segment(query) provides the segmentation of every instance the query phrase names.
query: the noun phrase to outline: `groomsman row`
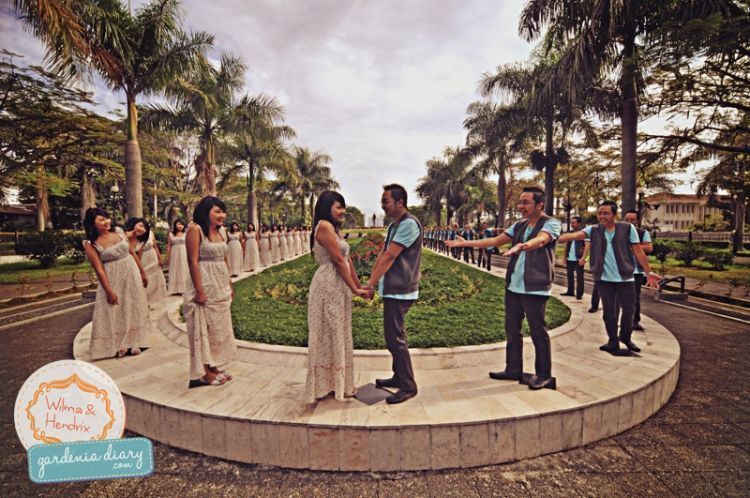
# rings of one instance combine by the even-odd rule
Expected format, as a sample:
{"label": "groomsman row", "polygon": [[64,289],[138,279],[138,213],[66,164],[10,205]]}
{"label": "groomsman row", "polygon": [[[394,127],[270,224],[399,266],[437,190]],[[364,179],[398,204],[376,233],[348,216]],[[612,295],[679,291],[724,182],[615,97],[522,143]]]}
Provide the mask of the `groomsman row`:
{"label": "groomsman row", "polygon": [[425,230],[423,242],[425,247],[444,254],[449,254],[456,260],[463,258],[464,262],[470,262],[489,271],[491,267],[491,255],[498,253],[497,248],[493,247],[479,249],[475,258],[474,248],[468,247],[457,247],[449,248],[445,242],[456,240],[458,236],[467,241],[486,239],[494,237],[504,230],[500,228],[491,228],[487,223],[483,223],[480,228],[476,228],[469,224],[460,229],[457,224],[431,227]]}

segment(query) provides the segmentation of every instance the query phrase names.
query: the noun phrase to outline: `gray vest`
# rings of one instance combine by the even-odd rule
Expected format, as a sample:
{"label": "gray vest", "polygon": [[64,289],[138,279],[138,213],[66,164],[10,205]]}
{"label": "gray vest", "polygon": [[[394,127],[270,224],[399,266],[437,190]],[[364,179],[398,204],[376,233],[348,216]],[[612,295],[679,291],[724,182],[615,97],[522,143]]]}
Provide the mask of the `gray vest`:
{"label": "gray vest", "polygon": [[421,274],[420,269],[423,231],[420,221],[407,211],[404,216],[399,220],[391,224],[388,230],[386,237],[390,244],[400,223],[407,219],[411,219],[415,221],[419,228],[419,235],[416,241],[409,247],[403,249],[384,276],[383,288],[384,294],[406,294],[418,291]]}
{"label": "gray vest", "polygon": [[[524,284],[526,292],[533,292],[549,290],[554,277],[554,267],[556,239],[540,249],[526,252],[524,270]],[[524,241],[524,236],[529,223],[528,218],[517,222],[513,237],[513,246]],[[506,278],[506,288],[510,285],[511,277],[519,257],[518,253],[513,255],[510,259],[507,269]],[[548,219],[552,219],[548,216],[542,215],[534,227],[530,235],[529,240],[537,236]]]}
{"label": "gray vest", "polygon": [[[632,279],[635,268],[632,246],[630,240],[631,223],[623,222],[619,221],[615,223],[615,234],[612,242],[612,246],[618,269],[620,275],[623,280],[627,280]],[[596,281],[600,281],[602,277],[604,269],[605,252],[607,248],[607,241],[605,235],[606,229],[603,224],[592,226],[591,234],[590,269]]]}

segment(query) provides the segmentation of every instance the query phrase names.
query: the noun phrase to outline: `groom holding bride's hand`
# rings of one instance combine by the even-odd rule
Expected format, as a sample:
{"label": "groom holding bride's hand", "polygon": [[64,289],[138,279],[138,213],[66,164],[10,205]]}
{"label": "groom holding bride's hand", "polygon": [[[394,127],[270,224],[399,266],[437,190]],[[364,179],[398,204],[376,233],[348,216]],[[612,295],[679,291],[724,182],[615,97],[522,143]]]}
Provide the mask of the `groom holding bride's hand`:
{"label": "groom holding bride's hand", "polygon": [[374,264],[370,278],[363,288],[370,292],[369,297],[374,296],[374,288],[376,284],[384,305],[384,331],[387,347],[393,358],[393,377],[388,379],[376,379],[376,385],[380,387],[398,388],[397,392],[386,399],[387,403],[392,404],[400,403],[417,395],[417,388],[411,363],[404,325],[405,314],[418,298],[423,230],[419,220],[407,211],[407,193],[402,186],[395,184],[385,185],[381,200],[381,204],[386,216],[393,220],[388,227],[384,245]]}

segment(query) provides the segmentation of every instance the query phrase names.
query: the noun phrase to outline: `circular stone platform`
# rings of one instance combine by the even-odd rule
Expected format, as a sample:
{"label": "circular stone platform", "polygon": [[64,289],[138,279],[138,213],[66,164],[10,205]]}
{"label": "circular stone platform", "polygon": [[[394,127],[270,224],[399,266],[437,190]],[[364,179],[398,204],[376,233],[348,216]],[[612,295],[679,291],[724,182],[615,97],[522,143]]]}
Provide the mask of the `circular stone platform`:
{"label": "circular stone platform", "polygon": [[[634,332],[634,340],[643,350],[639,355],[615,357],[597,349],[607,339],[600,313],[587,314],[583,302],[567,297],[560,298],[572,311],[570,322],[550,332],[553,352],[553,373],[557,378],[557,390],[532,391],[516,382],[491,380],[486,373],[504,368],[505,344],[411,350],[420,395],[402,404],[391,406],[382,401],[371,406],[354,399],[341,402],[328,398],[316,404],[305,403],[306,348],[266,345],[239,341],[238,359],[229,367],[235,378],[223,386],[188,389],[188,354],[185,328],[177,314],[182,297],[170,296],[162,308],[152,311],[153,330],[149,349],[139,356],[93,362],[114,377],[127,403],[127,429],[168,445],[236,461],[293,468],[352,471],[397,471],[469,467],[508,462],[572,448],[615,435],[645,420],[665,404],[677,385],[680,351],[677,341],[663,326],[644,316],[645,333]],[[360,387],[391,375],[389,352],[355,350],[355,384]],[[74,358],[88,361],[89,323],[77,335],[74,346]],[[527,371],[533,368],[534,348],[529,338],[524,340],[524,362]],[[555,296],[565,289],[554,285]],[[492,273],[500,275],[504,270],[495,268]]]}

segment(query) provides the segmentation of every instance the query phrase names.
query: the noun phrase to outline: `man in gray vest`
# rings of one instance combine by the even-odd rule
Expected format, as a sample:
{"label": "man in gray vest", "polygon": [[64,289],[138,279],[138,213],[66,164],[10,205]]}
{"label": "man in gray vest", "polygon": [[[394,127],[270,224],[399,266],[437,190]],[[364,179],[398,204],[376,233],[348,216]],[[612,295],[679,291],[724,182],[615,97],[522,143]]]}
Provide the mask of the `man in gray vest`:
{"label": "man in gray vest", "polygon": [[[584,269],[585,261],[583,257],[585,243],[582,241],[570,241],[566,243],[564,252],[566,261],[567,289],[563,296],[575,297],[580,300],[584,292]],[[579,231],[582,227],[582,218],[579,216],[573,216],[570,220],[572,232]]]}
{"label": "man in gray vest", "polygon": [[[559,221],[544,214],[544,191],[537,187],[525,187],[518,202],[518,209],[523,218],[499,235],[469,242],[461,238],[451,244],[460,247],[490,248],[512,243],[513,247],[502,255],[510,257],[506,275],[505,310],[505,326],[507,338],[506,355],[506,366],[504,371],[488,373],[495,380],[513,380],[528,384],[530,389],[556,388],[556,380],[551,374],[551,349],[545,321],[546,302],[551,294],[551,286],[554,275],[555,244],[562,228]],[[535,374],[528,380],[524,378],[521,329],[524,315],[527,319],[536,353]]]}
{"label": "man in gray vest", "polygon": [[[640,304],[641,289],[645,281],[645,275],[643,270],[640,266],[636,264],[634,275],[635,303],[633,323],[633,330],[643,331],[644,329],[640,322],[641,317],[640,312],[641,307]],[[625,215],[624,220],[634,226],[635,226],[641,243],[641,247],[646,255],[653,253],[653,245],[651,237],[648,231],[639,227],[640,223],[640,213],[636,210],[630,210]]]}
{"label": "man in gray vest", "polygon": [[381,202],[382,207],[388,217],[393,220],[388,227],[384,245],[374,264],[371,275],[364,288],[372,291],[377,283],[384,307],[384,333],[387,347],[393,358],[392,364],[393,376],[388,379],[376,379],[376,386],[398,388],[396,393],[386,398],[387,403],[392,404],[400,403],[413,397],[418,393],[410,357],[404,324],[405,314],[418,298],[419,288],[422,241],[422,227],[418,219],[407,211],[407,193],[401,185],[392,184],[384,186]]}
{"label": "man in gray vest", "polygon": [[[620,341],[632,352],[640,352],[640,348],[631,341],[635,302],[634,273],[637,262],[647,273],[648,287],[656,287],[661,277],[652,272],[647,257],[644,253],[635,227],[629,223],[616,221],[617,205],[612,201],[604,201],[598,208],[597,217],[600,224],[587,227],[582,231],[569,233],[560,237],[560,242],[590,239],[590,268],[595,280],[596,287],[600,295],[604,311],[604,320],[608,336],[608,343],[599,348],[604,351],[611,352],[618,351]],[[618,304],[621,309],[620,330],[618,342]]]}

